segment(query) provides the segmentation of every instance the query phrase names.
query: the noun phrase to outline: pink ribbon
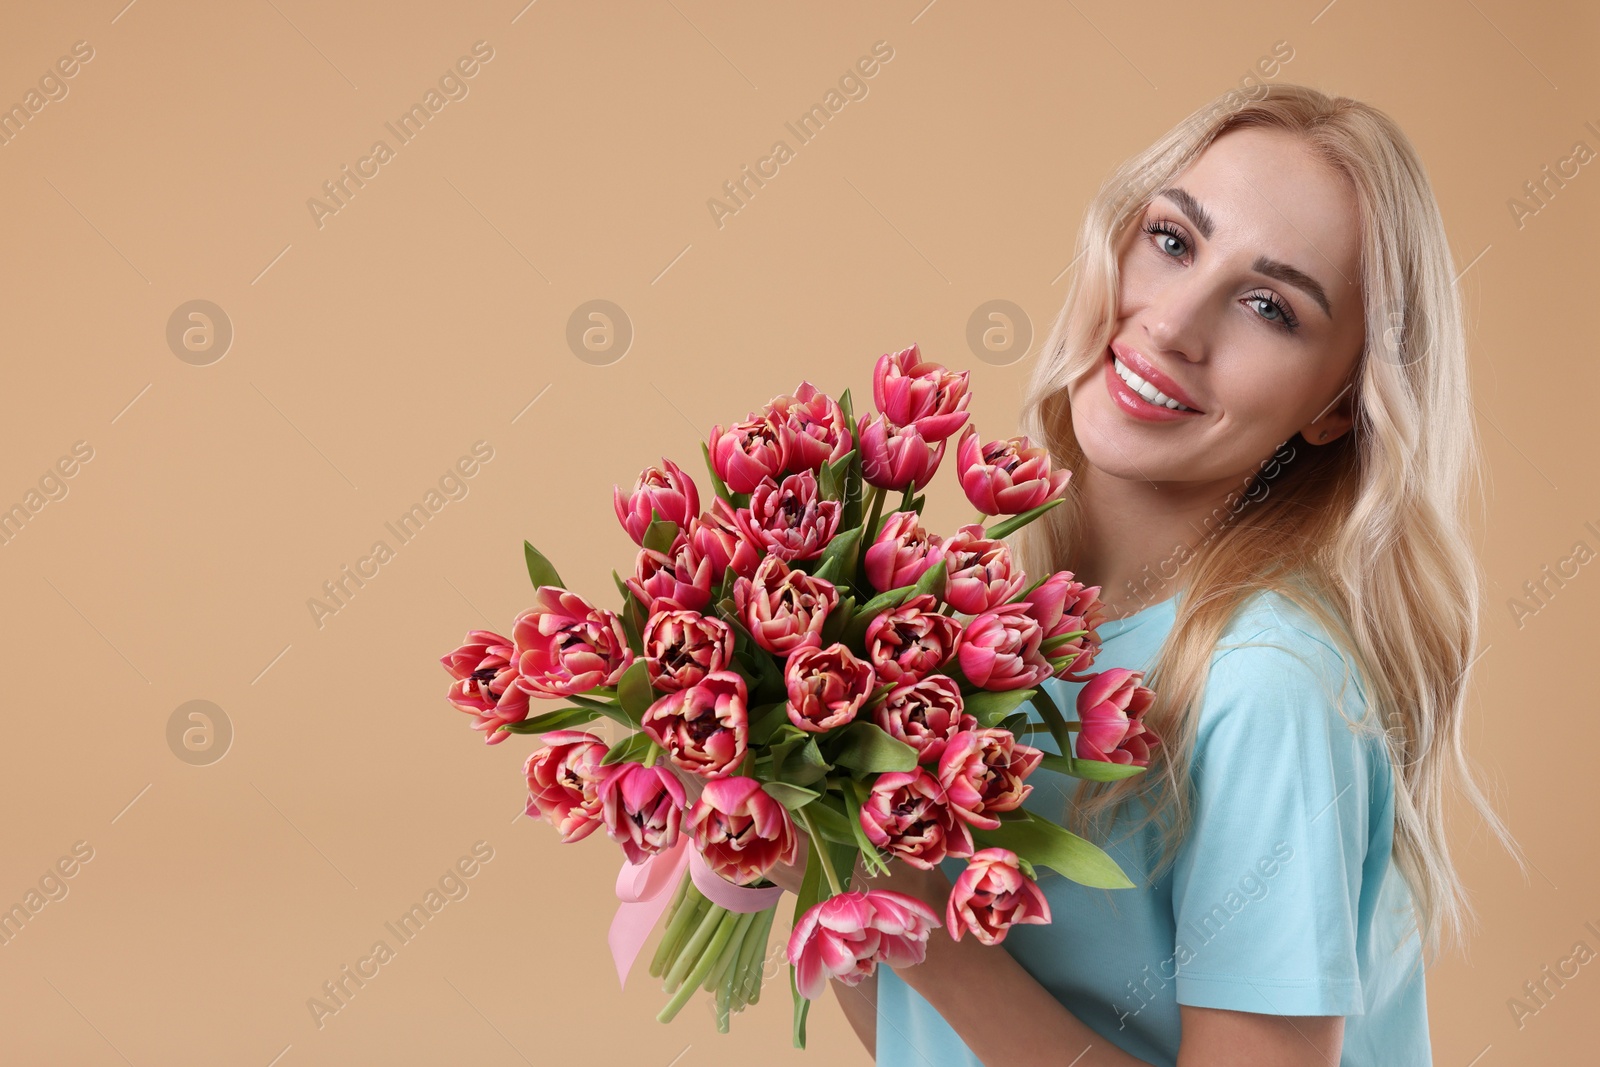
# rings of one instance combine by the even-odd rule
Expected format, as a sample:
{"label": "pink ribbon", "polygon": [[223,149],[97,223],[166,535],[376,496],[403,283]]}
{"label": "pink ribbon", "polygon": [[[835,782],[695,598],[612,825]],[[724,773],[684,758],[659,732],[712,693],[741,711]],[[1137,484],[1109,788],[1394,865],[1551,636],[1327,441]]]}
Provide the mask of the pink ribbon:
{"label": "pink ribbon", "polygon": [[688,835],[680,833],[674,845],[638,864],[625,860],[617,878],[616,893],[620,903],[608,933],[608,941],[618,973],[619,984],[623,986],[634,962],[667,905],[686,865],[696,888],[712,902],[732,912],[740,913],[762,911],[776,903],[783,893],[781,886],[754,888],[735,885],[711,870],[697,851],[689,843]]}

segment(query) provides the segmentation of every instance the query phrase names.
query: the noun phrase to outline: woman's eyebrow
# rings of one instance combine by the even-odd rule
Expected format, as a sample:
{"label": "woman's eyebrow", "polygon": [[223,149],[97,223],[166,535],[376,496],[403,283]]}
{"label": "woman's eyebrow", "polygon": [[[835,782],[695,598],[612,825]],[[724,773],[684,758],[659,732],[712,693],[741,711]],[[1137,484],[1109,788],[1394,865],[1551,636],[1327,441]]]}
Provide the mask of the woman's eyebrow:
{"label": "woman's eyebrow", "polygon": [[[1331,320],[1331,307],[1323,286],[1302,270],[1261,255],[1252,264],[1252,270],[1304,290],[1320,307]],[[1185,189],[1176,186],[1161,189],[1156,195],[1171,200],[1189,218],[1205,239],[1210,240],[1216,229],[1214,221],[1204,207]]]}

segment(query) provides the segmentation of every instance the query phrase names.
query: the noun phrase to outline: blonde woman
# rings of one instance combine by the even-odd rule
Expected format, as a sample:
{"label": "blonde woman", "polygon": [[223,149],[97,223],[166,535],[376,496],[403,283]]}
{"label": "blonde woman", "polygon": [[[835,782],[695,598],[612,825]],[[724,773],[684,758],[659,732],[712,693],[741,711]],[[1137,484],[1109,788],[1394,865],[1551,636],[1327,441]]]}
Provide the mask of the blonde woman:
{"label": "blonde woman", "polygon": [[[1462,318],[1444,224],[1418,155],[1391,119],[1367,104],[1281,83],[1205,106],[1111,175],[1087,209],[1073,286],[1036,363],[1020,427],[1075,473],[1068,501],[1012,539],[1021,564],[1034,576],[1066,568],[1102,589],[1102,644],[1090,670],[1135,669],[1159,696],[1144,718],[1156,738],[1148,774],[1108,786],[1038,770],[1027,807],[1076,826],[1105,844],[1138,888],[1094,891],[1040,870],[1053,922],[1013,927],[999,946],[931,937],[925,963],[833,989],[878,1065],[1317,1065],[1430,1064],[1423,964],[1460,931],[1468,909],[1446,842],[1447,799],[1459,787],[1506,843],[1505,831],[1475,785],[1461,748],[1461,721],[1476,650],[1481,582],[1462,514],[1477,462]],[[876,881],[940,906],[966,861],[951,858],[926,873],[897,861]],[[1052,678],[1045,686],[1069,710],[1082,684]]]}

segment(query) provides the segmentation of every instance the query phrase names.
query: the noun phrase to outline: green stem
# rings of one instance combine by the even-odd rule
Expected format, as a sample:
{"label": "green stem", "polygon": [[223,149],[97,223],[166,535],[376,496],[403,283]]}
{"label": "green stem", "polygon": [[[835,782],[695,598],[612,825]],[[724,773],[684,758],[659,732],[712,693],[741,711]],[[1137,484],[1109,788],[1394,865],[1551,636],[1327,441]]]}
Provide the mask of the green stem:
{"label": "green stem", "polygon": [[652,742],[642,765],[647,768],[653,767],[659,755],[664,751],[660,746]]}
{"label": "green stem", "polygon": [[710,943],[677,991],[657,1016],[658,1022],[670,1022],[693,995],[713,966],[732,935],[733,931],[739,920],[739,915],[718,907],[713,912],[721,911],[721,917]]}
{"label": "green stem", "polygon": [[672,903],[669,907],[669,917],[662,937],[648,971],[652,977],[662,977],[670,961],[674,959],[685,934],[696,917],[704,900],[703,896],[692,886],[692,880],[685,871]]}
{"label": "green stem", "polygon": [[869,545],[875,538],[877,525],[879,520],[886,491],[881,487],[873,486],[868,520],[863,528],[862,540]]}
{"label": "green stem", "polygon": [[665,979],[664,988],[670,993],[678,992],[687,974],[703,957],[702,950],[717,928],[721,917],[730,913],[709,901],[694,933],[677,953]]}
{"label": "green stem", "polygon": [[839,895],[843,893],[840,880],[833,867],[826,842],[816,831],[810,817],[805,808],[801,808],[796,812],[821,861],[825,875],[834,895]]}
{"label": "green stem", "polygon": [[713,991],[733,966],[743,946],[743,941],[756,913],[739,913],[740,919],[728,944],[707,977],[703,986],[706,991]]}
{"label": "green stem", "polygon": [[766,951],[769,941],[771,929],[775,920],[776,906],[763,913],[761,930],[757,938],[760,946],[754,971],[754,982],[753,989],[746,989],[744,1002],[746,1006],[758,1003],[764,980],[764,969],[766,961]]}
{"label": "green stem", "polygon": [[752,977],[757,984],[760,980],[759,972],[752,976],[751,971],[752,958],[759,956],[764,960],[768,932],[772,915],[776,909],[775,905],[757,914],[756,920],[745,935],[739,956],[735,963],[732,990],[732,1011],[742,1008],[752,991]]}

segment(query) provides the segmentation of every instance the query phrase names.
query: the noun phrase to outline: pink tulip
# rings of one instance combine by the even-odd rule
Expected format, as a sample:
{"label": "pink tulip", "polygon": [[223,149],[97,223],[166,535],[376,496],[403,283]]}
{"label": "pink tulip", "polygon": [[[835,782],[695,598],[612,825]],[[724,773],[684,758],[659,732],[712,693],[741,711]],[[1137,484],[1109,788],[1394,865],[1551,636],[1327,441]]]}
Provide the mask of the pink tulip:
{"label": "pink tulip", "polygon": [[985,690],[1003,691],[1034,686],[1053,675],[1054,668],[1041,652],[1042,630],[1023,603],[1005,604],[977,616],[965,627],[956,655],[961,671],[971,683]]}
{"label": "pink tulip", "polygon": [[1028,613],[1040,623],[1043,642],[1081,630],[1088,633],[1056,646],[1045,656],[1055,667],[1055,677],[1078,682],[1088,678],[1083,672],[1092,664],[1102,642],[1096,628],[1105,620],[1105,608],[1098,598],[1100,587],[1088,587],[1074,579],[1071,571],[1062,570],[1053,574],[1027,595]]}
{"label": "pink tulip", "polygon": [[643,654],[651,687],[660,692],[680,691],[698,683],[710,673],[723,669],[732,661],[735,644],[734,631],[725,621],[693,611],[668,609],[649,616],[642,633]]}
{"label": "pink tulip", "polygon": [[809,1001],[820,998],[832,978],[852,987],[873,974],[879,961],[898,968],[913,966],[924,961],[928,935],[941,925],[934,910],[912,896],[890,890],[850,891],[827,898],[809,909],[794,927],[786,946],[786,958],[795,968],[796,989]]}
{"label": "pink tulip", "polygon": [[970,399],[968,388],[969,372],[950,372],[940,364],[923,361],[915,344],[894,354],[884,353],[876,363],[873,380],[875,406],[896,426],[916,425],[921,437],[930,442],[943,441],[959,429],[969,416],[965,409]]}
{"label": "pink tulip", "polygon": [[579,595],[554,586],[540,586],[535,590],[533,607],[517,616],[513,628],[514,647],[519,674],[518,684],[536,696],[557,698],[583,693],[599,686],[614,686],[634,659],[619,618],[614,613],[593,607]]}
{"label": "pink tulip", "polygon": [[807,732],[823,732],[843,725],[851,721],[874,689],[876,680],[872,665],[856,657],[843,643],[835,643],[825,648],[807,646],[797,649],[788,656],[785,666],[785,681],[788,699],[786,709],[788,717],[795,726]]}
{"label": "pink tulip", "polygon": [[560,832],[562,842],[569,843],[583,839],[603,823],[599,788],[609,770],[600,764],[609,747],[596,735],[581,730],[557,730],[540,735],[545,744],[526,759],[524,773],[530,790],[526,815],[544,817]]}
{"label": "pink tulip", "polygon": [[839,402],[803,380],[794,394],[775,398],[768,406],[767,415],[783,437],[786,457],[785,471],[793,473],[805,470],[815,471],[824,464],[838,461],[855,446]]}
{"label": "pink tulip", "polygon": [[1010,731],[1002,728],[982,728],[956,733],[947,743],[938,763],[937,778],[945,793],[945,800],[958,817],[973,826],[983,829],[997,829],[1001,822],[993,813],[1015,811],[1034,788],[1023,780],[1042,763],[1043,751],[1016,741]]}
{"label": "pink tulip", "polygon": [[1077,758],[1149,767],[1151,747],[1160,743],[1160,738],[1143,722],[1143,716],[1153,703],[1155,693],[1138,682],[1144,673],[1123,668],[1109,668],[1090,678],[1078,692],[1076,705],[1080,728],[1075,745]]}
{"label": "pink tulip", "polygon": [[468,633],[462,645],[440,660],[454,680],[446,697],[456,708],[475,717],[471,728],[486,732],[486,744],[498,744],[511,735],[500,726],[523,721],[528,713],[528,690],[517,684],[519,673],[516,663],[517,655],[511,640],[491,631],[474,630]]}
{"label": "pink tulip", "polygon": [[739,576],[750,577],[762,558],[761,550],[746,539],[739,530],[736,509],[721,497],[714,499],[711,510],[690,521],[687,534],[698,558],[710,561],[712,565],[711,584],[716,587],[723,579],[726,570],[730,568]]}
{"label": "pink tulip", "polygon": [[757,644],[777,656],[785,656],[805,645],[820,645],[820,632],[828,614],[839,605],[839,595],[834,584],[789,566],[777,556],[766,556],[751,578],[738,577],[734,582],[733,595],[738,616]]}
{"label": "pink tulip", "polygon": [[918,512],[912,511],[895,511],[883,520],[878,535],[865,552],[864,565],[869,582],[879,593],[914,584],[936,561],[936,550],[940,542],[938,536],[929,534],[921,527]]}
{"label": "pink tulip", "polygon": [[738,508],[735,514],[739,530],[745,539],[767,553],[789,562],[816,558],[836,533],[843,505],[840,501],[821,499],[815,475],[808,470],[784,478],[781,483],[766,478],[754,488],[748,507]]}
{"label": "pink tulip", "polygon": [[1013,561],[1010,547],[1002,540],[985,538],[983,525],[975,523],[961,526],[956,533],[941,542],[936,556],[947,564],[945,600],[959,612],[975,616],[1007,602],[1026,586],[1027,576]]}
{"label": "pink tulip", "polygon": [[602,819],[610,837],[621,845],[629,862],[637,864],[677,844],[686,794],[683,785],[668,767],[658,764],[648,768],[637,762],[621,762],[610,766],[600,786]]}
{"label": "pink tulip", "polygon": [[968,930],[982,943],[990,946],[1001,943],[1012,926],[1020,924],[1047,924],[1052,920],[1049,904],[1041,888],[1022,871],[1015,852],[992,846],[976,852],[952,887],[946,910],[947,929],[952,939],[958,942]]}
{"label": "pink tulip", "polygon": [[766,477],[781,477],[788,460],[784,431],[767,415],[759,416],[752,412],[744,422],[737,423],[724,430],[720,424],[714,428],[708,445],[713,469],[731,492],[749,493]]}
{"label": "pink tulip", "polygon": [[869,623],[865,635],[866,650],[880,682],[901,683],[918,679],[942,667],[952,656],[960,640],[961,626],[958,621],[937,611],[937,599],[931,594],[919,594],[898,607],[878,615]]}
{"label": "pink tulip", "polygon": [[794,864],[798,854],[798,836],[788,811],[762,789],[761,781],[748,777],[730,776],[707,781],[698,800],[689,808],[684,827],[692,836],[694,846],[711,870],[734,884],[749,885],[759,880],[777,863]]}
{"label": "pink tulip", "polygon": [[922,436],[916,424],[894,427],[885,417],[875,413],[869,413],[860,418],[858,431],[864,482],[885,490],[902,491],[910,485],[914,492],[923,489],[931,480],[942,460],[945,448],[945,441],[931,442]]}
{"label": "pink tulip", "polygon": [[860,809],[860,823],[868,838],[875,846],[915,867],[930,870],[948,856],[969,856],[974,848],[969,827],[948,804],[943,786],[927,768],[920,765],[912,772],[883,772],[873,779],[868,796]]}
{"label": "pink tulip", "polygon": [[669,693],[654,701],[641,717],[641,729],[666,751],[667,758],[677,767],[705,778],[712,778],[731,773],[737,769],[746,752],[749,727],[746,684],[742,676],[731,670],[718,670],[707,674],[702,681],[685,689]]}
{"label": "pink tulip", "polygon": [[1048,502],[1062,493],[1071,475],[1067,470],[1053,470],[1047,449],[1032,446],[1027,436],[1020,436],[979,446],[975,427],[967,427],[959,440],[957,450],[958,479],[969,501],[982,513],[988,515],[1010,515],[1023,513]]}
{"label": "pink tulip", "polygon": [[664,610],[702,611],[709,607],[714,583],[712,563],[700,556],[685,532],[681,531],[667,552],[642,547],[637,553],[635,575],[624,583],[651,615]]}
{"label": "pink tulip", "polygon": [[903,682],[892,689],[872,709],[874,721],[883,730],[916,750],[919,764],[936,766],[949,739],[959,731],[977,729],[978,719],[964,712],[959,684],[949,675],[933,674],[918,680]]}
{"label": "pink tulip", "polygon": [[675,522],[681,531],[699,511],[698,489],[692,479],[670,460],[663,459],[663,467],[648,466],[638,477],[631,492],[624,494],[619,486],[614,486],[614,506],[618,520],[635,543],[642,546],[654,512],[654,518]]}

